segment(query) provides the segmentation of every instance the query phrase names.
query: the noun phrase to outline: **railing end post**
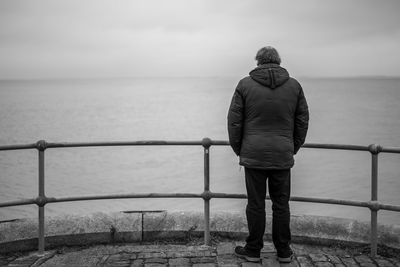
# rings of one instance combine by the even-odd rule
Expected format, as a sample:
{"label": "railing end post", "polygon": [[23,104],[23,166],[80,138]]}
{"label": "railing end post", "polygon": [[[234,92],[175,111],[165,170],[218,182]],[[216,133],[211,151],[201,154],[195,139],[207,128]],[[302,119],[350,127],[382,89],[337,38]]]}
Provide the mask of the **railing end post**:
{"label": "railing end post", "polygon": [[372,211],[378,212],[376,211],[380,210],[380,203],[377,201],[371,200],[373,201],[369,201],[368,204],[368,208]]}
{"label": "railing end post", "polygon": [[201,194],[201,198],[202,197],[204,201],[209,201],[212,197],[213,195],[211,191],[207,190],[206,190]]}
{"label": "railing end post", "polygon": [[39,206],[40,207],[44,207],[48,202],[48,198],[45,196],[38,196],[35,200],[35,204]]}
{"label": "railing end post", "polygon": [[205,148],[209,148],[212,144],[212,140],[210,138],[206,137],[202,139],[202,146]]}
{"label": "railing end post", "polygon": [[381,146],[377,144],[370,144],[368,147],[370,153],[375,155],[381,152],[382,152],[382,146]]}
{"label": "railing end post", "polygon": [[47,147],[48,143],[44,140],[40,140],[36,142],[36,148],[40,151],[44,151]]}

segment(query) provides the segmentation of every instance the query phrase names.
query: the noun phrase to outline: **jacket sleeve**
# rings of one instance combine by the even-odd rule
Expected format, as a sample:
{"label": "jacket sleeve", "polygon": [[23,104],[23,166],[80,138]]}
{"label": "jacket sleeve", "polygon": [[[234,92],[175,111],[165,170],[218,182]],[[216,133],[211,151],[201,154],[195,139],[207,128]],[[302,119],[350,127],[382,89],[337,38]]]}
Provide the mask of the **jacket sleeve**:
{"label": "jacket sleeve", "polygon": [[295,113],[294,137],[294,154],[295,154],[299,151],[300,147],[304,144],[308,129],[309,119],[309,114],[307,102],[303,91],[301,87],[300,88],[300,92],[299,96]]}
{"label": "jacket sleeve", "polygon": [[240,81],[233,95],[227,118],[228,122],[228,129],[229,139],[230,145],[235,153],[239,156],[241,147],[242,140],[243,124],[243,112],[244,104],[242,95],[240,91],[239,92],[240,86]]}

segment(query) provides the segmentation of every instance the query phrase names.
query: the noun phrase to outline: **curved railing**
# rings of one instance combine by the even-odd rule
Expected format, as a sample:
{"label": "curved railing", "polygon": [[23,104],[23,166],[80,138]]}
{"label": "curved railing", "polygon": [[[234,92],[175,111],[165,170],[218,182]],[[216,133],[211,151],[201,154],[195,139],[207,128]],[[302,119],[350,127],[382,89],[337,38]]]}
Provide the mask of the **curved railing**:
{"label": "curved railing", "polygon": [[[39,179],[38,183],[39,191],[38,197],[31,199],[25,199],[0,203],[0,208],[5,207],[35,204],[39,207],[38,250],[40,254],[44,254],[45,242],[44,221],[45,223],[44,209],[45,205],[49,203],[111,199],[136,198],[202,198],[204,201],[204,220],[205,224],[204,235],[205,244],[210,245],[210,198],[228,198],[245,199],[248,197],[244,194],[240,194],[218,193],[210,191],[210,171],[209,158],[211,146],[229,146],[229,141],[219,141],[205,138],[200,141],[143,141],[109,142],[65,143],[54,143],[41,140],[32,144],[14,145],[0,146],[0,151],[11,150],[38,149]],[[65,197],[59,198],[45,196],[45,169],[44,165],[45,159],[45,150],[50,148],[116,146],[150,146],[162,146],[166,145],[177,146],[203,146],[204,150],[204,191],[200,193],[143,193],[99,195],[87,196]],[[374,144],[367,146],[353,145],[325,144],[307,143],[302,146],[308,148],[349,150],[366,151],[371,153],[371,199],[368,201],[358,201],[334,199],[303,197],[291,197],[291,201],[320,203],[352,206],[369,208],[371,212],[371,229],[370,233],[371,251],[371,256],[375,257],[377,253],[377,242],[378,210],[386,210],[400,212],[400,206],[384,204],[379,202],[377,198],[378,178],[378,154],[382,152],[391,153],[400,153],[400,147],[384,147]]]}

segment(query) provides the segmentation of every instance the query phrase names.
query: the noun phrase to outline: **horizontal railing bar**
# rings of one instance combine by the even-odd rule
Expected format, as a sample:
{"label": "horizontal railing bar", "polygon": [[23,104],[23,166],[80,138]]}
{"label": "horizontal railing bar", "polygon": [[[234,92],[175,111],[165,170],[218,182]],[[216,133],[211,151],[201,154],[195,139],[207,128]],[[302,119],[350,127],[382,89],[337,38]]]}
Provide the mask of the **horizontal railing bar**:
{"label": "horizontal railing bar", "polygon": [[217,145],[220,146],[220,145],[224,146],[228,146],[230,145],[229,141],[221,140],[211,140],[211,144],[213,145]]}
{"label": "horizontal railing bar", "polygon": [[35,143],[33,144],[22,144],[10,145],[0,146],[0,151],[13,150],[18,150],[29,149],[33,149],[37,148],[37,144]]}
{"label": "horizontal railing bar", "polygon": [[391,205],[385,204],[379,204],[379,208],[383,210],[394,211],[400,212],[400,206]]}
{"label": "horizontal railing bar", "polygon": [[[124,194],[102,195],[83,196],[67,197],[58,198],[50,197],[46,197],[45,204],[50,203],[68,202],[79,201],[94,200],[117,199],[149,198],[203,198],[205,195],[193,193],[138,193],[134,194]],[[369,208],[372,207],[376,207],[381,210],[395,211],[400,212],[400,206],[376,203],[365,202],[349,200],[319,198],[307,197],[302,197],[292,196],[289,201],[302,202],[306,202],[327,204],[352,206]],[[216,198],[247,199],[246,194],[226,193],[220,193],[208,192],[206,196],[210,198]],[[37,204],[37,199],[24,199],[20,200],[0,203],[0,207],[4,207]],[[266,199],[271,199],[267,194]]]}
{"label": "horizontal railing bar", "polygon": [[[310,143],[306,143],[301,147],[310,148],[330,149],[349,150],[369,151],[369,146],[357,145],[336,144],[328,144]],[[217,140],[212,140],[211,143],[213,145],[229,145],[229,141]],[[391,148],[394,150],[400,153],[400,148]]]}
{"label": "horizontal railing bar", "polygon": [[[152,140],[145,140],[143,141],[115,141],[93,142],[64,142],[60,143],[56,142],[50,142],[46,143],[45,148],[56,148],[79,147],[89,147],[122,146],[145,146],[149,145],[160,146],[166,145],[177,146],[181,145],[184,146],[190,146],[203,145],[203,141],[174,141]],[[306,143],[305,143],[302,147],[307,148],[327,149],[348,150],[366,151],[370,151],[369,146],[357,145],[335,144]],[[33,144],[24,144],[10,145],[0,146],[0,150],[12,150],[31,149],[38,148],[38,142]],[[381,147],[379,152],[396,153],[400,153],[400,147]],[[210,140],[210,145],[225,146],[229,146],[229,141],[221,140]]]}
{"label": "horizontal railing bar", "polygon": [[190,193],[145,193],[141,194],[124,194],[104,195],[82,196],[71,197],[53,198],[48,198],[47,203],[70,202],[75,201],[98,200],[110,199],[141,198],[202,198],[202,194]]}
{"label": "horizontal railing bar", "polygon": [[12,201],[0,203],[0,207],[7,207],[16,206],[27,205],[36,204],[36,199],[21,199],[23,200]]}
{"label": "horizontal railing bar", "polygon": [[[306,197],[298,197],[294,196],[290,198],[290,201],[301,202],[321,203],[323,204],[344,205],[349,206],[364,207],[368,208],[373,207],[377,207],[381,210],[397,211],[400,212],[400,206],[384,204],[358,201],[349,200],[333,199],[318,198]],[[218,193],[214,193],[210,192],[209,195],[212,198],[224,198],[243,199],[247,199],[246,194],[240,194]],[[271,199],[267,194],[266,199]]]}
{"label": "horizontal railing bar", "polygon": [[392,153],[400,153],[400,148],[398,147],[382,147],[381,150],[381,152]]}
{"label": "horizontal railing bar", "polygon": [[[308,202],[321,203],[328,204],[345,205],[354,206],[365,207],[369,207],[371,203],[367,202],[364,202],[348,200],[330,199],[319,198],[303,197],[297,197],[295,196],[290,198],[290,201],[303,202]],[[218,193],[209,193],[210,198],[230,198],[245,199],[247,198],[246,194],[238,194]],[[267,194],[266,199],[270,199],[270,198]]]}
{"label": "horizontal railing bar", "polygon": [[322,203],[325,204],[344,205],[351,206],[366,207],[368,208],[372,205],[368,202],[365,202],[349,200],[331,199],[320,198],[304,197],[291,197],[290,199],[291,201],[302,202]]}
{"label": "horizontal railing bar", "polygon": [[202,145],[202,141],[172,141],[152,140],[149,140],[145,141],[123,141],[101,142],[90,142],[68,143],[48,143],[46,144],[46,148],[54,148],[77,147],[89,147],[114,146],[145,146],[149,145],[160,146],[167,145],[176,146],[181,145],[185,146],[198,145]]}
{"label": "horizontal railing bar", "polygon": [[308,148],[327,149],[347,150],[365,151],[369,151],[369,146],[355,145],[336,144],[326,144],[310,143],[306,143],[301,147]]}
{"label": "horizontal railing bar", "polygon": [[[247,195],[246,194],[232,193],[220,193],[210,192],[208,195],[212,198],[223,198],[240,199],[247,199]],[[269,199],[268,195],[266,198]]]}
{"label": "horizontal railing bar", "polygon": [[[182,146],[191,145],[202,145],[202,141],[173,141],[151,140],[145,141],[125,141],[119,142],[93,142],[71,143],[47,143],[47,148],[77,147],[82,147],[105,146],[141,146],[152,145],[156,146],[169,145],[184,145]],[[369,146],[353,145],[331,144],[318,144],[310,143],[308,144],[304,144],[303,147],[310,148],[333,149],[352,150],[369,151]],[[211,140],[211,145],[217,145],[228,146],[230,141],[217,140]]]}

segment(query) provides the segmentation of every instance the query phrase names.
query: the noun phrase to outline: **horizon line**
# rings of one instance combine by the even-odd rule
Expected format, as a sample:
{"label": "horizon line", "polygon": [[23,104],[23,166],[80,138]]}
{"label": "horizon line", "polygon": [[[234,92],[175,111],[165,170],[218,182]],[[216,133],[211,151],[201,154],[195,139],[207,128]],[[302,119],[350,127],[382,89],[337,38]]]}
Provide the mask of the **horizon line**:
{"label": "horizon line", "polygon": [[[0,78],[0,82],[15,81],[41,81],[74,80],[102,80],[125,79],[165,79],[172,78],[170,79],[183,78],[188,78],[186,79],[195,78],[235,78],[245,76],[233,75],[224,75],[194,76],[190,75],[184,76],[145,76],[109,76],[97,77],[93,76],[81,77],[36,77],[30,78],[26,77],[14,78]],[[369,75],[337,76],[319,76],[301,75],[293,78],[300,79],[358,79],[362,78],[383,79],[400,79],[400,75]]]}

